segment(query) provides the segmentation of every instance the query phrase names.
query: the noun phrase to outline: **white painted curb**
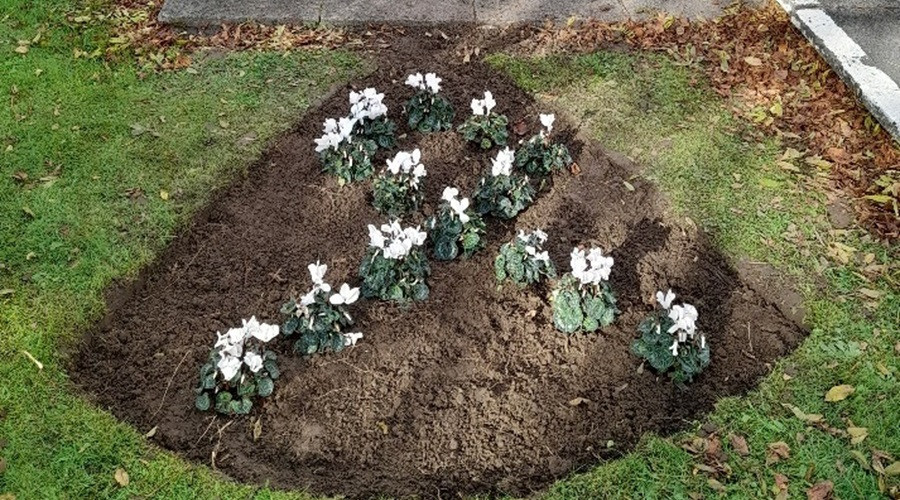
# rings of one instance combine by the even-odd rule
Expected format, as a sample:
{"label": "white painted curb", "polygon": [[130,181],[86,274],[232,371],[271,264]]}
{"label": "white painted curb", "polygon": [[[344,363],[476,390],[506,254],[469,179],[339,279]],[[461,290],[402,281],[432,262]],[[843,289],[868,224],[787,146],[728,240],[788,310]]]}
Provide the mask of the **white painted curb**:
{"label": "white painted curb", "polygon": [[866,62],[868,58],[865,52],[820,6],[817,0],[776,0],[790,16],[792,22],[810,41],[847,84],[856,91],[859,98],[879,122],[896,140],[900,141],[900,86],[880,69]]}

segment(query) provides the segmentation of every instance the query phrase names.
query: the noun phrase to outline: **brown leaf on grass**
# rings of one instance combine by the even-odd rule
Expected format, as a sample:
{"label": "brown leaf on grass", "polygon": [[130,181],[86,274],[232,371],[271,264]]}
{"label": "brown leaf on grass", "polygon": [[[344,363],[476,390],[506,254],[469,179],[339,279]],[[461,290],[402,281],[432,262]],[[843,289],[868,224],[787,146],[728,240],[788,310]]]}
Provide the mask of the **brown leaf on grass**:
{"label": "brown leaf on grass", "polygon": [[128,473],[122,468],[117,468],[114,474],[115,481],[118,483],[120,487],[126,487],[129,485],[130,481]]}
{"label": "brown leaf on grass", "polygon": [[820,414],[808,414],[803,411],[799,408],[793,405],[785,403],[782,403],[782,406],[791,410],[791,411],[797,418],[801,420],[812,424],[822,422],[824,417]]}
{"label": "brown leaf on grass", "polygon": [[743,456],[748,456],[750,452],[747,442],[745,437],[737,434],[731,434],[729,437],[732,448],[738,455]]}
{"label": "brown leaf on grass", "polygon": [[847,431],[851,438],[851,444],[858,444],[865,440],[868,435],[868,431],[867,428],[861,427],[848,427]]}
{"label": "brown leaf on grass", "polygon": [[807,490],[807,496],[808,500],[825,500],[832,498],[833,484],[831,481],[821,481]]}
{"label": "brown leaf on grass", "polygon": [[900,475],[900,461],[895,461],[890,465],[884,468],[884,474],[889,476],[893,476]]}
{"label": "brown leaf on grass", "polygon": [[719,481],[713,478],[710,478],[706,481],[710,488],[720,493],[724,493],[726,490],[725,486]]}
{"label": "brown leaf on grass", "polygon": [[790,457],[790,448],[783,440],[778,442],[775,442],[768,445],[766,456],[766,465],[770,465]]}
{"label": "brown leaf on grass", "polygon": [[841,384],[833,387],[826,392],[825,397],[825,402],[837,402],[841,401],[845,399],[855,391],[855,387],[845,384]]}
{"label": "brown leaf on grass", "polygon": [[788,497],[788,478],[784,474],[778,473],[775,476],[775,490],[777,490],[776,496],[776,500],[786,500]]}

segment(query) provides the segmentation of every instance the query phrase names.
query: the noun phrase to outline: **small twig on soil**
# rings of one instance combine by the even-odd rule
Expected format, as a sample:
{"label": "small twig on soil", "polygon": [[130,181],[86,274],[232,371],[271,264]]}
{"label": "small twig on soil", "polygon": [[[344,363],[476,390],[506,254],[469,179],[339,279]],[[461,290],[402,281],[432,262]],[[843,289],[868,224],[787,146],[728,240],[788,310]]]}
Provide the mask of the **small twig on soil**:
{"label": "small twig on soil", "polygon": [[747,331],[749,347],[750,352],[753,352],[753,348],[751,334],[750,324],[748,321],[747,326]]}
{"label": "small twig on soil", "polygon": [[196,447],[205,436],[216,420],[217,419],[217,415],[213,415],[212,419],[211,419],[209,424],[207,427],[195,443],[194,447]]}
{"label": "small twig on soil", "polygon": [[175,369],[168,382],[158,408],[152,415],[151,420],[160,412],[163,406],[168,393],[172,383],[177,373],[187,356],[191,353],[192,349],[188,349],[184,354]]}
{"label": "small twig on soil", "polygon": [[222,441],[222,435],[225,430],[235,421],[230,419],[226,424],[219,428],[217,432],[218,438],[214,447],[211,453],[211,468],[216,470],[215,460]]}
{"label": "small twig on soil", "polygon": [[757,360],[757,357],[751,353],[745,350],[741,350],[742,354],[753,360]]}

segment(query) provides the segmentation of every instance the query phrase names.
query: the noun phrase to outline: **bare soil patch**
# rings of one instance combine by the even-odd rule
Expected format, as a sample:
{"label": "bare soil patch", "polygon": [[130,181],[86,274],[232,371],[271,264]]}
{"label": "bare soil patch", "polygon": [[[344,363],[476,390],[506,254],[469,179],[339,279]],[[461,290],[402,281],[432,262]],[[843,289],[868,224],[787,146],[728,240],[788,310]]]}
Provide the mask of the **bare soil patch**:
{"label": "bare soil patch", "polygon": [[[430,299],[405,307],[365,300],[351,308],[365,337],[358,346],[338,354],[308,358],[286,354],[279,357],[283,374],[272,397],[259,403],[250,416],[230,420],[196,411],[192,405],[198,372],[216,332],[252,316],[280,324],[279,305],[309,287],[306,265],[319,259],[328,265],[330,282],[357,281],[357,268],[368,243],[366,224],[381,220],[369,203],[369,183],[341,187],[322,173],[312,145],[324,119],[346,113],[346,87],[308,114],[295,130],[276,142],[246,177],[221,194],[135,283],[112,291],[110,315],[88,335],[72,359],[71,376],[96,402],[144,432],[156,426],[155,442],[190,459],[212,464],[235,479],[358,498],[378,495],[434,497],[476,492],[524,494],[572,472],[628,450],[646,432],[671,433],[708,412],[718,398],[748,391],[773,363],[798,345],[805,333],[779,311],[768,292],[753,290],[695,227],[668,217],[665,201],[632,165],[611,161],[599,145],[579,140],[571,126],[562,133],[581,170],[581,175],[559,175],[554,186],[514,222],[489,221],[488,247],[470,260],[433,264]],[[600,334],[565,336],[553,328],[547,289],[498,288],[493,275],[493,257],[517,229],[543,228],[551,235],[546,247],[562,272],[568,270],[568,255],[573,245],[594,243],[611,250],[616,261],[611,280],[623,312],[615,324]],[[469,111],[469,100],[490,89],[512,124],[524,119],[531,135],[538,127],[535,101],[503,76],[478,63],[464,64],[442,51],[440,36],[407,41],[374,75],[350,85],[357,90],[371,85],[386,93],[392,116],[399,121],[402,102],[411,93],[401,85],[408,71],[437,70],[461,120]],[[638,322],[651,310],[654,291],[672,286],[684,301],[695,304],[712,347],[712,366],[685,391],[646,369],[629,350]],[[467,147],[454,132],[427,136],[412,133],[401,139],[402,149],[422,148],[428,213],[448,183],[470,192],[492,155]]]}

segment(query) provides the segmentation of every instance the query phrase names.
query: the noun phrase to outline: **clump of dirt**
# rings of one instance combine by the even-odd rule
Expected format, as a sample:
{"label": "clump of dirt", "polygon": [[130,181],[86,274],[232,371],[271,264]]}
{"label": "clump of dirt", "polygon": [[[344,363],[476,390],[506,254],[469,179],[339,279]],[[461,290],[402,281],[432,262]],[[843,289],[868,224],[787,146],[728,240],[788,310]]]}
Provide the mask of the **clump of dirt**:
{"label": "clump of dirt", "polygon": [[[582,173],[561,175],[537,203],[512,222],[490,221],[487,248],[469,260],[434,264],[429,300],[406,306],[364,300],[351,308],[365,337],[358,346],[333,356],[280,356],[283,374],[272,397],[259,403],[250,416],[227,419],[194,410],[193,403],[197,374],[217,331],[226,329],[251,316],[280,324],[279,305],[309,286],[306,264],[319,260],[329,265],[328,281],[357,283],[357,268],[368,243],[366,224],[382,220],[370,205],[368,182],[342,188],[322,174],[312,146],[325,118],[346,114],[346,87],[309,114],[295,130],[278,141],[248,175],[225,192],[174,241],[155,266],[118,298],[107,319],[85,338],[81,352],[73,356],[72,377],[99,404],[143,431],[157,427],[153,441],[186,457],[214,465],[236,479],[352,497],[386,495],[434,497],[476,492],[524,494],[576,470],[627,451],[645,432],[673,433],[711,409],[718,398],[748,391],[769,369],[770,363],[796,347],[805,334],[758,293],[746,284],[696,227],[669,218],[659,193],[631,166],[612,162],[598,145],[578,140],[573,128],[559,125]],[[517,229],[544,228],[551,236],[546,246],[561,271],[568,270],[568,255],[574,245],[595,243],[612,252],[616,262],[611,279],[623,312],[614,325],[598,334],[567,337],[553,328],[547,288],[498,287],[493,275],[493,257]],[[422,40],[407,48],[418,57],[400,58],[351,88],[373,86],[387,94],[392,116],[399,121],[402,102],[412,91],[401,85],[409,71],[438,70],[460,121],[468,112],[470,99],[489,89],[512,124],[524,119],[530,136],[539,127],[535,102],[503,76],[478,63],[458,64],[430,54],[440,40]],[[687,390],[679,390],[628,352],[639,321],[653,309],[653,292],[670,287],[697,308],[712,349],[712,365]],[[464,143],[451,132],[426,136],[411,132],[401,139],[402,149],[421,148],[428,174],[424,182],[427,200],[436,203],[444,186],[453,184],[470,193],[491,156]]]}

